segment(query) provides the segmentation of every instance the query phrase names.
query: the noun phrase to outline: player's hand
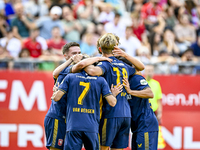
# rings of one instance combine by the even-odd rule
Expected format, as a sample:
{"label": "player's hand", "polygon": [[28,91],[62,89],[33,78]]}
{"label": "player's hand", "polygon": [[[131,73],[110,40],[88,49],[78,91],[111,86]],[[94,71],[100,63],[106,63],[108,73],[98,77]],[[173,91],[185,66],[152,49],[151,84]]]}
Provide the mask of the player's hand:
{"label": "player's hand", "polygon": [[123,91],[123,87],[120,83],[118,84],[115,86],[114,87],[112,83],[111,87],[111,91],[114,97],[115,96],[116,97],[119,93]]}
{"label": "player's hand", "polygon": [[131,88],[130,90],[130,85],[127,78],[124,78],[123,81],[123,85],[125,88],[128,94],[129,93],[130,95]]}
{"label": "player's hand", "polygon": [[83,56],[82,54],[77,54],[73,56],[73,61],[75,64],[82,60]]}
{"label": "player's hand", "polygon": [[113,60],[109,58],[105,57],[99,57],[99,61],[105,61],[112,62]]}
{"label": "player's hand", "polygon": [[53,88],[53,92],[56,92],[57,91],[60,84],[59,85],[59,81],[57,85],[55,84]]}
{"label": "player's hand", "polygon": [[120,47],[114,46],[114,50],[112,52],[115,57],[118,56],[126,57],[128,54],[124,51],[119,48]]}

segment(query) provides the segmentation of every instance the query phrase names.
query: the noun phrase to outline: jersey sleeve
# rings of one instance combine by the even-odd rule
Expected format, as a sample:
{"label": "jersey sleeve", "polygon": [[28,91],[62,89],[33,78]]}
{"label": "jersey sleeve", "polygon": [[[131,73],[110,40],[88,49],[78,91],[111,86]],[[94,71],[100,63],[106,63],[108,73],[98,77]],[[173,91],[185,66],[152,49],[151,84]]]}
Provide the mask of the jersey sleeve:
{"label": "jersey sleeve", "polygon": [[102,94],[104,98],[112,94],[110,90],[110,88],[108,84],[104,78],[102,77],[101,76],[102,84],[101,90],[102,88]]}
{"label": "jersey sleeve", "polygon": [[100,62],[96,65],[101,68],[103,73],[102,75],[106,73],[107,67],[106,62]]}
{"label": "jersey sleeve", "polygon": [[64,92],[65,94],[67,92],[69,87],[70,75],[67,75],[63,80],[60,85],[58,89],[59,90]]}
{"label": "jersey sleeve", "polygon": [[135,76],[133,76],[130,80],[131,89],[134,90],[143,90],[150,87],[147,82],[145,78],[143,76],[137,75]]}

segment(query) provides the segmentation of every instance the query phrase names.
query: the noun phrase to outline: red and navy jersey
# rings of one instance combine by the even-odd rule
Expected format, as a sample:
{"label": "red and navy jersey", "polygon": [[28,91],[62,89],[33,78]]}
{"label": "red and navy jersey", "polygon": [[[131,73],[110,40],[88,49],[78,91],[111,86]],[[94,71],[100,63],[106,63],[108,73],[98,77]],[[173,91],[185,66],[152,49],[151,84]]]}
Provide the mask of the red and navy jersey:
{"label": "red and navy jersey", "polygon": [[[59,100],[61,101],[55,102],[53,99],[51,105],[46,115],[47,116],[52,118],[61,119],[61,120],[65,119],[66,113],[66,94]],[[70,73],[71,66],[67,67],[61,71],[58,77],[55,82],[55,83],[57,86],[59,82],[60,85],[63,79],[64,79],[66,75]]]}
{"label": "red and navy jersey", "polygon": [[[149,99],[145,98],[141,98],[129,95],[128,96],[129,102],[131,110],[132,119],[131,120],[131,128],[132,132],[145,132],[158,131],[158,122],[154,113],[151,107],[151,103],[150,103]],[[146,80],[143,76],[139,75],[133,75],[129,80],[131,90],[142,90],[146,88],[149,88],[149,86]]]}
{"label": "red and navy jersey", "polygon": [[[121,61],[114,57],[108,57],[113,60],[111,63],[107,61],[104,61],[100,62],[97,66],[101,68],[103,72],[103,75],[102,75],[108,83],[108,84],[110,88],[113,83],[114,86],[118,84],[118,83],[122,84],[123,77],[124,78],[129,78],[129,76],[134,74],[135,73],[135,69]],[[123,91],[117,95],[117,105],[116,103],[115,107],[111,107],[104,99],[103,108],[103,114],[105,118],[124,117],[131,117],[130,108],[127,99],[127,94],[125,88],[123,88]]]}
{"label": "red and navy jersey", "polygon": [[91,76],[89,76],[85,71],[81,71],[83,72],[72,74],[68,74],[63,81],[59,87],[59,89],[67,94],[67,99],[66,120],[66,131],[82,131],[98,133],[100,118],[100,109],[102,101],[102,96],[105,97],[111,94],[112,94],[109,87],[107,83],[103,77]]}

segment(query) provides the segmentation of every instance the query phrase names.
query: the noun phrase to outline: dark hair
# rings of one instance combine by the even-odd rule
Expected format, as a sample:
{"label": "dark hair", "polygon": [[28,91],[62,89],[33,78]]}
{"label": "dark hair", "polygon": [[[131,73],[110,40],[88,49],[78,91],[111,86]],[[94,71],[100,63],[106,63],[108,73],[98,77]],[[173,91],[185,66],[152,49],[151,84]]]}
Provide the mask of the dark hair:
{"label": "dark hair", "polygon": [[62,49],[63,54],[68,53],[69,52],[69,48],[75,46],[81,47],[80,46],[78,43],[74,42],[70,42],[70,43],[65,44]]}
{"label": "dark hair", "polygon": [[130,61],[123,57],[120,56],[116,59],[118,59],[131,66],[133,65]]}

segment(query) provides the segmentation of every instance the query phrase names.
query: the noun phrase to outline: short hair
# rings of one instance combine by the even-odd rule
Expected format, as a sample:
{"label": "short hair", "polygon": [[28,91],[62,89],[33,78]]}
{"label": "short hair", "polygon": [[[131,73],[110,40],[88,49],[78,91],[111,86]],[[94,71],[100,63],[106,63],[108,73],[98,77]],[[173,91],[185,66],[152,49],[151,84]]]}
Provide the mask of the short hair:
{"label": "short hair", "polygon": [[[103,35],[98,39],[97,44],[97,48],[100,54],[103,53],[99,51],[99,47],[101,47],[102,48],[100,44],[101,39],[105,36]],[[111,33],[108,33],[114,35],[116,40],[117,40],[118,44],[120,39],[117,35]],[[104,53],[106,53],[105,51]],[[115,43],[115,45],[116,45],[116,44]],[[102,49],[102,51],[103,51],[103,50]]]}
{"label": "short hair", "polygon": [[131,29],[132,31],[132,26],[126,26],[126,30]]}
{"label": "short hair", "polygon": [[69,48],[75,46],[81,47],[80,46],[78,43],[74,42],[70,42],[70,43],[65,44],[62,49],[63,56],[64,54],[69,52]]}

